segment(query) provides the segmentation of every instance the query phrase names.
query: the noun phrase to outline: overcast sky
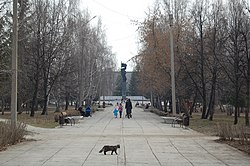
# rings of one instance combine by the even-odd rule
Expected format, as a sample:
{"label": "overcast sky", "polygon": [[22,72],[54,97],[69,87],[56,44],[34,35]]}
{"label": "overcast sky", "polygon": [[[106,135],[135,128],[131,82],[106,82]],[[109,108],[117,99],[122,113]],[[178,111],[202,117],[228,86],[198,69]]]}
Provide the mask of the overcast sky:
{"label": "overcast sky", "polygon": [[[138,50],[137,41],[138,41],[137,36],[137,26],[132,24],[131,20],[143,21],[146,15],[145,12],[148,12],[149,7],[152,6],[155,0],[80,0],[81,4],[83,8],[87,8],[92,16],[100,16],[103,22],[106,32],[108,43],[112,47],[112,51],[116,54],[117,61],[117,65],[119,68],[122,61],[124,63],[137,54],[137,48]],[[132,65],[130,62],[128,65],[128,70],[132,71]],[[93,22],[94,24],[94,19]]]}

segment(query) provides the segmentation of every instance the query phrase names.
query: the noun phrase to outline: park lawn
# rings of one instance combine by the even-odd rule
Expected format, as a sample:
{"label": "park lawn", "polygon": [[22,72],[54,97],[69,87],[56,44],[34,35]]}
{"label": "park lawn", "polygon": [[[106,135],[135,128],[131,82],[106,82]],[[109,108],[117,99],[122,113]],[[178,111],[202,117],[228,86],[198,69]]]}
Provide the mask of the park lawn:
{"label": "park lawn", "polygon": [[[30,117],[30,114],[27,114],[24,112],[20,114],[17,114],[17,120],[18,122],[22,122],[29,125],[37,127],[46,128],[54,128],[60,125],[59,124],[58,122],[55,122],[55,115],[59,115],[61,113],[59,112],[55,112],[55,109],[50,109],[49,107],[48,111],[48,115],[41,115],[42,110],[36,111],[34,117]],[[72,106],[72,108],[68,108],[70,109],[64,112],[67,112],[67,115],[72,116],[76,116],[80,115],[79,111],[75,110]],[[11,115],[10,112],[5,112],[4,116],[0,114],[0,118],[9,119],[11,119]],[[92,113],[93,113],[97,110],[97,106],[93,106],[92,109]],[[65,110],[60,110],[63,111]]]}
{"label": "park lawn", "polygon": [[[201,114],[199,113],[194,113],[190,119],[190,125],[189,127],[194,130],[208,135],[213,135],[214,137],[217,133],[217,125],[220,123],[225,123],[232,124],[232,126],[234,122],[234,118],[233,116],[229,116],[224,113],[219,114],[215,114],[213,120],[214,121],[207,120],[209,119],[201,119]],[[238,125],[242,125],[245,124],[245,120],[243,116],[238,118]],[[249,129],[250,131],[250,128]]]}
{"label": "park lawn", "polygon": [[[212,122],[207,119],[201,119],[201,114],[194,114],[190,120],[190,122],[189,127],[194,130],[207,135],[217,136],[217,129],[218,131],[217,125],[220,124],[225,123],[234,125],[234,117],[232,116],[228,116],[225,114],[215,114]],[[246,144],[242,144],[240,141],[236,139],[231,141],[225,140],[219,140],[219,139],[215,141],[217,142],[224,143],[234,147],[250,155],[250,142],[249,142]],[[245,125],[245,120],[243,116],[238,118],[238,126],[243,125]],[[250,127],[246,127],[248,135],[249,133],[250,135]]]}
{"label": "park lawn", "polygon": [[[27,114],[24,112],[20,114],[17,114],[17,120],[18,122],[22,122],[29,125],[37,127],[46,128],[54,128],[60,125],[59,124],[58,122],[55,122],[55,115],[59,115],[61,113],[55,113],[55,109],[48,109],[48,115],[41,115],[42,110],[36,111],[34,117],[30,117],[30,114]],[[80,113],[72,108],[66,111],[68,114],[69,115],[80,115],[78,114]],[[11,119],[11,115],[10,112],[5,112],[5,114],[4,115],[0,115],[0,118],[9,119]]]}
{"label": "park lawn", "polygon": [[[52,111],[48,111],[48,115],[41,115],[41,111],[36,111],[34,117],[30,117],[30,114],[23,113],[21,114],[17,114],[17,120],[18,122],[22,122],[29,125],[37,127],[48,128],[54,128],[59,125],[58,122],[55,122],[54,117],[54,112]],[[11,116],[10,112],[5,112],[5,114],[4,115],[0,115],[1,118],[7,119],[11,119]]]}

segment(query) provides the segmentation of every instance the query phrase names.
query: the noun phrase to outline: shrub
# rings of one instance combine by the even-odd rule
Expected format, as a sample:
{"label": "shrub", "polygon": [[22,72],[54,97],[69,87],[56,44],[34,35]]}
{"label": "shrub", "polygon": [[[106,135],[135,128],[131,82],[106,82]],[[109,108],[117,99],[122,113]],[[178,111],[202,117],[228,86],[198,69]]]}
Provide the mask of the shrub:
{"label": "shrub", "polygon": [[218,123],[217,126],[218,136],[219,136],[221,140],[227,140],[232,141],[236,139],[242,144],[249,144],[250,142],[250,134],[247,133],[247,130],[245,126],[243,125],[233,125],[226,123]]}
{"label": "shrub", "polygon": [[235,133],[232,128],[233,128],[233,126],[227,123],[218,123],[217,126],[218,136],[219,136],[221,140],[228,140],[232,141],[235,137]]}
{"label": "shrub", "polygon": [[247,132],[247,128],[243,125],[239,125],[241,126],[238,126],[236,131],[238,132],[237,136],[239,139],[239,143],[242,144],[250,144],[250,134],[248,133]]}
{"label": "shrub", "polygon": [[11,121],[9,119],[8,121],[2,122],[0,122],[0,149],[2,149],[7,146],[9,145],[13,145],[23,140],[27,132],[26,128],[26,124],[18,122],[15,129],[12,129],[11,125]]}

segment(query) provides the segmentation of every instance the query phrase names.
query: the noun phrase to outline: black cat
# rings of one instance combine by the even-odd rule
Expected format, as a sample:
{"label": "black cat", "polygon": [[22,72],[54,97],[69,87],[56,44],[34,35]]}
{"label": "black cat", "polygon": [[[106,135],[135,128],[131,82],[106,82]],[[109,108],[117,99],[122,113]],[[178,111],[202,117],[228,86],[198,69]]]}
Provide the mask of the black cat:
{"label": "black cat", "polygon": [[113,152],[115,152],[117,156],[117,149],[120,148],[120,145],[112,146],[106,145],[98,152],[100,153],[104,152],[104,155],[106,155],[106,152],[111,151],[111,155],[113,155]]}

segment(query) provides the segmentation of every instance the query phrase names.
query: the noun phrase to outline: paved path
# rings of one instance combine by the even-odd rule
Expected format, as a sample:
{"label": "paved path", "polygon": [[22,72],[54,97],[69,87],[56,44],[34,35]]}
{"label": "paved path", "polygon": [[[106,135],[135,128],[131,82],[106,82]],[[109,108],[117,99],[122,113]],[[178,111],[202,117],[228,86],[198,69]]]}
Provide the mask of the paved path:
{"label": "paved path", "polygon": [[[73,126],[63,126],[62,128],[46,129],[31,127],[27,128],[36,134],[28,137],[36,139],[36,141],[29,141],[11,147],[4,151],[0,152],[0,166],[92,166],[169,166],[232,166],[250,166],[250,157],[231,147],[223,144],[213,142],[214,137],[208,137],[194,131],[177,127],[173,128],[171,125],[162,123],[164,121],[158,116],[148,112],[143,112],[143,110],[138,108],[134,109],[132,119],[127,119],[113,118],[111,107],[103,111],[97,112],[90,118],[86,118],[79,123]],[[120,143],[121,147],[118,151],[118,155],[110,155],[110,152],[106,156],[97,152],[106,144],[115,145]]]}

